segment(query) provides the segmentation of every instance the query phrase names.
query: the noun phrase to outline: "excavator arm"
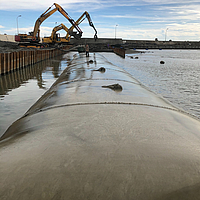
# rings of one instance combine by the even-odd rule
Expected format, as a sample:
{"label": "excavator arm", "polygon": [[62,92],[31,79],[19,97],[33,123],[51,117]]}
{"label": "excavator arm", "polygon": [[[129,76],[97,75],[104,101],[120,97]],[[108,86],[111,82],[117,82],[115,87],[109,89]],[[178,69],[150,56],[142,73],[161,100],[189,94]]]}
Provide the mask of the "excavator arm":
{"label": "excavator arm", "polygon": [[[61,23],[61,24],[57,26],[53,29],[50,37],[44,37],[43,39],[43,43],[47,44],[62,43],[66,43],[70,41],[71,37],[72,36],[77,39],[80,39],[82,35],[82,31],[77,34],[76,32],[73,32],[73,29],[77,27],[78,27],[79,24],[84,21],[85,18],[87,18],[90,26],[95,30],[95,36],[94,34],[95,41],[97,38],[97,31],[93,24],[90,16],[88,12],[86,10],[79,18],[75,23],[73,20],[73,25],[68,29],[65,25]],[[55,33],[60,30],[63,29],[67,32],[65,38],[59,38],[59,41],[58,38],[58,34]]]}
{"label": "excavator arm", "polygon": [[[87,18],[90,26],[93,27],[93,28],[95,32],[94,38],[96,41],[97,37],[97,32],[96,28],[95,28],[93,23],[92,22],[91,18],[88,12],[86,10],[79,18],[75,23],[77,27],[81,22],[83,22],[85,18]],[[75,36],[72,34],[74,27],[75,26],[71,26],[69,29],[69,35],[72,35]],[[67,38],[68,36],[68,35],[66,36]]]}
{"label": "excavator arm", "polygon": [[54,28],[50,37],[51,41],[55,41],[56,39],[56,32],[62,29],[64,29],[68,34],[68,29],[65,25],[61,23],[61,24],[55,27]]}
{"label": "excavator arm", "polygon": [[[39,28],[42,22],[50,16],[55,12],[58,10],[64,17],[68,19],[68,20],[72,25],[79,33],[81,35],[82,35],[82,31],[75,22],[68,14],[61,6],[55,3],[45,11],[37,20],[35,24],[35,25],[33,33],[33,37],[36,37],[36,35],[39,39],[40,32]],[[54,4],[55,7],[57,7],[52,10],[50,10]]]}
{"label": "excavator arm", "polygon": [[[64,17],[68,19],[68,20],[72,25],[79,33],[80,36],[82,36],[82,31],[75,22],[61,6],[55,3],[50,7],[39,17],[35,23],[35,24],[33,32],[29,32],[29,35],[25,34],[19,34],[15,37],[15,41],[20,42],[39,42],[40,40],[40,26],[44,20],[48,18],[50,16],[57,11],[59,11]],[[55,6],[55,8],[51,10],[52,6]]]}
{"label": "excavator arm", "polygon": [[[50,37],[44,37],[42,41],[43,41],[44,44],[49,44],[49,45],[57,43],[65,42],[69,42],[71,37],[69,34],[69,30],[65,25],[61,23],[61,24],[53,28],[52,32]],[[57,35],[60,35],[55,33],[60,30],[63,29],[67,32],[68,37],[66,38],[61,38]]]}

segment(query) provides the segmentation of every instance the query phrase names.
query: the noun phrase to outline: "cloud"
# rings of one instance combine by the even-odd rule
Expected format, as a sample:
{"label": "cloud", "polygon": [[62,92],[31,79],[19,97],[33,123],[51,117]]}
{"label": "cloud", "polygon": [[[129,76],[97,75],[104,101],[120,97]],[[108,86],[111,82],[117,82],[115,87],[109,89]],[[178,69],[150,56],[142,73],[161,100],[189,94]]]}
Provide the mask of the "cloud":
{"label": "cloud", "polygon": [[119,18],[122,19],[120,18],[134,19],[132,18],[139,19],[137,18],[142,19],[140,18],[146,19],[150,19],[148,17],[142,16],[144,17],[133,15],[101,15],[101,17],[108,18],[113,18],[114,19]]}
{"label": "cloud", "polygon": [[[52,5],[53,5],[55,1],[43,0],[44,1],[36,0],[31,0],[27,1],[21,0],[15,1],[17,0],[8,0],[10,1],[5,1],[1,2],[1,5],[0,10],[8,10],[6,11],[15,10],[44,10],[48,8]],[[76,8],[77,10],[77,5],[83,5],[88,6],[92,4],[98,4],[99,6],[99,1],[91,0],[68,0],[67,2],[64,0],[59,0],[59,5],[63,7],[64,8],[72,8],[72,5],[76,4]]]}
{"label": "cloud", "polygon": [[[180,38],[191,38],[199,39],[200,29],[199,25],[200,17],[200,4],[199,0],[123,0],[125,1],[113,0],[108,1],[106,0],[59,0],[59,4],[76,20],[86,9],[91,14],[92,20],[98,32],[99,37],[109,37],[113,38],[115,34],[115,24],[118,24],[117,31],[117,36],[126,39],[155,39],[155,37],[160,39],[164,38],[165,31],[167,27],[170,28],[168,32],[170,39],[174,40]],[[19,29],[21,33],[27,33],[33,30],[34,20],[32,20],[33,24],[24,20],[28,11],[31,17],[36,18],[36,12],[42,13],[56,1],[48,0],[31,0],[27,1],[21,0],[10,0],[8,1],[2,1],[1,4],[0,10],[5,10],[9,11],[8,15],[13,14],[13,18],[12,23],[1,23],[0,28],[7,28],[6,32],[11,34],[16,32],[16,28],[9,28],[12,26],[16,26],[14,23],[17,15],[20,10],[26,11],[19,13],[24,17],[20,18]],[[52,30],[55,25],[55,21],[57,24],[63,23],[63,16],[58,13],[56,13],[41,25],[41,36],[50,36]],[[88,24],[87,19],[79,25],[83,31],[83,37],[93,37],[94,33],[92,29]],[[67,27],[71,25],[65,24]]]}

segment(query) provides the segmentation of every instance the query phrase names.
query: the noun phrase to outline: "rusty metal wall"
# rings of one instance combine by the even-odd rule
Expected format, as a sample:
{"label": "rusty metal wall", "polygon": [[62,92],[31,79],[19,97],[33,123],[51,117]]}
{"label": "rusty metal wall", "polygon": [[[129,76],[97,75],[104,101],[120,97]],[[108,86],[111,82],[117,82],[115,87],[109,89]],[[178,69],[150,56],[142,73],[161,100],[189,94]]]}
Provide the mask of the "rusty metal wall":
{"label": "rusty metal wall", "polygon": [[114,47],[113,50],[113,52],[122,57],[125,58],[125,49],[121,48]]}
{"label": "rusty metal wall", "polygon": [[0,75],[6,74],[24,67],[28,66],[46,59],[49,59],[57,56],[63,54],[63,49],[68,49],[68,46],[64,47],[62,47],[62,49],[41,50],[26,51],[22,51],[5,53],[0,53]]}

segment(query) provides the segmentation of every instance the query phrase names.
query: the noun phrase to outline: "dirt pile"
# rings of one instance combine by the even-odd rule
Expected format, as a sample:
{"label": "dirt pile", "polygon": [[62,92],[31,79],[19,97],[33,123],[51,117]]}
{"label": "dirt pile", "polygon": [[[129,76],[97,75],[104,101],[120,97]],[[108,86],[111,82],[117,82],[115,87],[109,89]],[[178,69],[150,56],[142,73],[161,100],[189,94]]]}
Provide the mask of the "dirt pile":
{"label": "dirt pile", "polygon": [[[40,48],[29,47],[20,47],[17,42],[13,42],[3,41],[0,40],[0,53],[16,52],[19,51],[30,51],[35,50]],[[49,47],[47,48],[41,48],[42,50],[43,49],[48,50],[55,49],[55,47]]]}
{"label": "dirt pile", "polygon": [[13,42],[1,41],[0,42],[0,53],[5,53],[12,52],[16,51],[27,50],[27,48],[23,48],[18,46],[18,43]]}

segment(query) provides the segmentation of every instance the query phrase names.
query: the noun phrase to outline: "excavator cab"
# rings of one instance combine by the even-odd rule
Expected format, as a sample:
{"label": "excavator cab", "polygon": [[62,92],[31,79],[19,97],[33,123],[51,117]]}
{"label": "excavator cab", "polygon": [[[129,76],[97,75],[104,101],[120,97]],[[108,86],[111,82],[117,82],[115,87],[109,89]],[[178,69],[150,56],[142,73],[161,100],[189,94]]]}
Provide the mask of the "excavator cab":
{"label": "excavator cab", "polygon": [[80,40],[82,36],[82,32],[78,33],[74,31],[69,31],[69,35],[74,37],[74,38],[79,40],[79,38]]}
{"label": "excavator cab", "polygon": [[56,41],[60,41],[59,42],[61,41],[60,37],[60,33],[58,33],[54,36],[56,37]]}

